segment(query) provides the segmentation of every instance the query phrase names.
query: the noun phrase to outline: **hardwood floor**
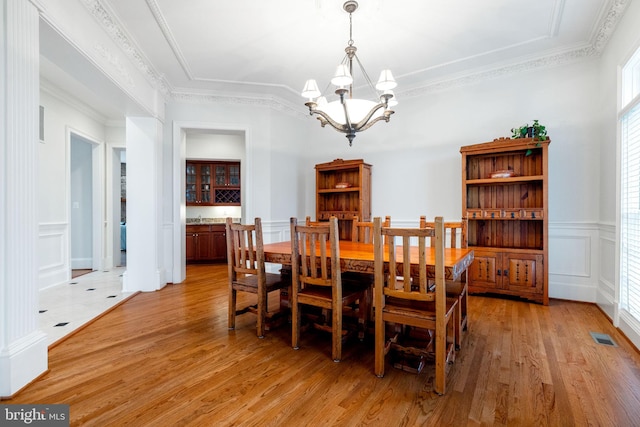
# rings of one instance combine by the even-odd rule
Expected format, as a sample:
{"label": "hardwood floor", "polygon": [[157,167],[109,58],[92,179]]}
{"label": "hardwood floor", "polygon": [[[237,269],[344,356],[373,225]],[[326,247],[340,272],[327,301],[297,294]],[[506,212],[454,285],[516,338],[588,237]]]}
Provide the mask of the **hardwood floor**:
{"label": "hardwood floor", "polygon": [[[156,292],[138,294],[50,350],[49,372],[5,403],[70,403],[71,425],[119,426],[250,425],[420,425],[437,426],[484,425],[507,426],[535,425],[546,426],[638,426],[640,421],[640,354],[626,341],[594,305],[554,300],[547,306],[497,298],[470,296],[469,328],[448,379],[446,396],[432,394],[433,366],[427,366],[419,376],[387,366],[385,378],[377,378],[373,373],[373,342],[350,341],[343,346],[343,360],[337,364],[330,359],[331,337],[318,331],[303,333],[299,351],[291,349],[289,325],[267,332],[265,339],[257,339],[253,314],[239,315],[235,332],[227,330],[226,265],[210,266],[195,265],[187,267],[187,281]],[[594,343],[589,332],[608,333],[619,346],[612,347]],[[247,302],[253,295],[240,294]]]}

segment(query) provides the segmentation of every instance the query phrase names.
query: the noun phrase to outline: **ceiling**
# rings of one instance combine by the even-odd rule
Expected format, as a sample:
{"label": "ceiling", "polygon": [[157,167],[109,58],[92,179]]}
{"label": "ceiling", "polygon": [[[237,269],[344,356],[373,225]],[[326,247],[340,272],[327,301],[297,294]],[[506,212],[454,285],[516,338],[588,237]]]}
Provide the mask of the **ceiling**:
{"label": "ceiling", "polygon": [[[327,86],[336,66],[342,59],[349,37],[349,15],[341,8],[345,0],[217,0],[100,0],[102,5],[148,67],[147,71],[171,93],[190,93],[197,92],[254,96],[274,95],[302,105],[303,101],[299,94],[307,78],[315,78],[322,90]],[[358,9],[353,14],[353,39],[361,61],[372,79],[376,80],[381,69],[391,68],[398,83],[396,93],[399,99],[447,82],[504,69],[522,69],[524,65],[578,59],[599,53],[618,21],[610,17],[620,1],[606,0],[360,0]]]}

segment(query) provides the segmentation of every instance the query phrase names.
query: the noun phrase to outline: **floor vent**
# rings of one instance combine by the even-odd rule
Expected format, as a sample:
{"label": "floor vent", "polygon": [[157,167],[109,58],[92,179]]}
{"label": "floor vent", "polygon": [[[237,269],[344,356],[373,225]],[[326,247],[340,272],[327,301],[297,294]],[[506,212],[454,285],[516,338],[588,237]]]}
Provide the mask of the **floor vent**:
{"label": "floor vent", "polygon": [[607,334],[591,332],[590,333],[595,342],[599,344],[604,345],[615,347],[618,347],[611,337]]}

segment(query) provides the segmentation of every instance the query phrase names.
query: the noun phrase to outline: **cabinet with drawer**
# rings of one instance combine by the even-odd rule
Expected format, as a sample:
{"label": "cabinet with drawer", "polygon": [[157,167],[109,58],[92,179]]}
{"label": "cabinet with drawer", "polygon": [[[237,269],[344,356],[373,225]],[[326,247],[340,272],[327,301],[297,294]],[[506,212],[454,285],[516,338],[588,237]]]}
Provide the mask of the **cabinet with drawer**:
{"label": "cabinet with drawer", "polygon": [[187,263],[226,262],[226,233],[224,224],[203,224],[191,225],[186,225],[186,259]]}
{"label": "cabinet with drawer", "polygon": [[540,141],[529,138],[518,139],[500,138],[491,142],[462,147],[462,215],[468,218],[467,244],[474,249],[474,262],[470,270],[469,287],[470,293],[495,293],[517,296],[548,305],[548,148],[550,140]]}

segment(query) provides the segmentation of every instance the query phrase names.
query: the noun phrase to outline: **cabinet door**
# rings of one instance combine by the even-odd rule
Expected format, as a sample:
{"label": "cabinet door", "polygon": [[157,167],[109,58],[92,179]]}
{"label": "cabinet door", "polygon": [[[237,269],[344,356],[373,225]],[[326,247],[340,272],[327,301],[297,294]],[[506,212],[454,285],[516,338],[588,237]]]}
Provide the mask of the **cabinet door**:
{"label": "cabinet door", "polygon": [[187,262],[192,261],[194,261],[196,256],[195,245],[195,233],[187,231],[186,236],[185,254],[186,260]]}
{"label": "cabinet door", "polygon": [[[470,268],[469,277],[471,287],[472,286],[477,286],[485,288],[493,288],[497,289],[502,288],[500,278],[497,274],[501,259],[501,254],[494,252],[485,252],[474,250],[474,260]],[[502,274],[502,270],[500,270],[500,274]]]}
{"label": "cabinet door", "polygon": [[504,288],[522,293],[533,294],[543,294],[543,281],[544,273],[543,256],[534,254],[516,254],[504,253],[503,268],[502,272]]}
{"label": "cabinet door", "polygon": [[226,237],[226,233],[223,230],[211,231],[211,259],[218,261],[226,261],[227,257]]}
{"label": "cabinet door", "polygon": [[199,200],[200,204],[205,205],[212,205],[212,195],[211,176],[211,172],[212,168],[211,164],[200,164],[199,167],[199,196]]}
{"label": "cabinet door", "polygon": [[196,164],[192,163],[186,163],[186,204],[196,204],[198,199],[197,189],[198,187],[197,179],[198,175],[197,168]]}
{"label": "cabinet door", "polygon": [[211,259],[211,232],[197,232],[195,239],[195,258],[198,260],[207,260]]}

